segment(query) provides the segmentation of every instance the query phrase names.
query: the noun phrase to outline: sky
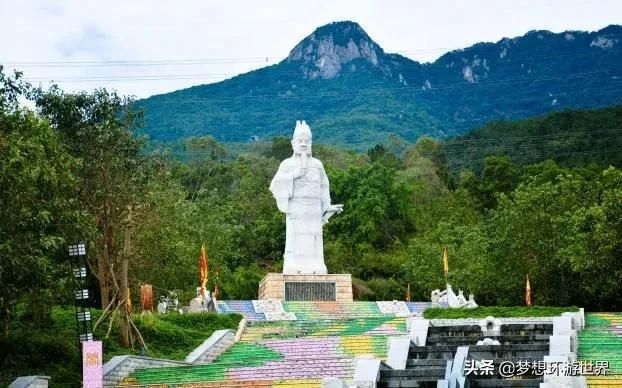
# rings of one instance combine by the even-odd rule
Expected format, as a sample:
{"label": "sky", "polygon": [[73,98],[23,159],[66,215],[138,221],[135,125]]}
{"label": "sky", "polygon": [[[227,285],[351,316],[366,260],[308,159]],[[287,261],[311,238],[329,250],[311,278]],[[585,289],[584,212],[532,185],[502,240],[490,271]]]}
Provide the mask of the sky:
{"label": "sky", "polygon": [[622,0],[536,0],[508,1],[476,0],[462,1],[436,0],[306,0],[218,0],[174,1],[140,0],[120,1],[70,0],[34,1],[0,0],[0,62],[6,70],[19,69],[31,83],[45,87],[53,81],[69,92],[104,87],[141,98],[202,84],[217,82],[232,76],[282,61],[296,44],[320,26],[335,21],[346,20],[357,21],[386,52],[397,53],[421,62],[431,62],[447,51],[463,48],[482,41],[495,42],[505,37],[520,36],[531,30],[542,29],[558,32],[569,30],[596,31],[608,25],[622,23]]}

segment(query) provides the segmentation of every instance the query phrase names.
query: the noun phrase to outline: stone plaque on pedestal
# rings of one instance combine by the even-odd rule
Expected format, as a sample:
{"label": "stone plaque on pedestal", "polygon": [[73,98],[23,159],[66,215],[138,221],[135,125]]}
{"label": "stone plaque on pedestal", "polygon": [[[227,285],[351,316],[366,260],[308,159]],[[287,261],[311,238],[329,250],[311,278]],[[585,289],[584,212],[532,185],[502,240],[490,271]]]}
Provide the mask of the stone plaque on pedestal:
{"label": "stone plaque on pedestal", "polygon": [[319,275],[307,274],[291,275],[275,273],[269,273],[261,281],[259,287],[259,299],[278,299],[284,301],[333,301],[344,302],[353,300],[351,274],[333,274]]}
{"label": "stone plaque on pedestal", "polygon": [[290,301],[336,301],[336,284],[333,282],[285,282],[285,300]]}

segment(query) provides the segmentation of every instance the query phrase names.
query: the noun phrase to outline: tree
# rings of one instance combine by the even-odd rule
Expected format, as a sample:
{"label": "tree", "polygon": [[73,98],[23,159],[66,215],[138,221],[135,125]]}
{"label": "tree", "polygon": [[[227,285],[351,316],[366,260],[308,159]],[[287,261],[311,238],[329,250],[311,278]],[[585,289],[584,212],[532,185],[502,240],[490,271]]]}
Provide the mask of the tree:
{"label": "tree", "polygon": [[427,300],[430,296],[430,292],[435,289],[443,289],[445,285],[445,278],[443,273],[442,254],[443,247],[447,247],[449,254],[449,267],[448,282],[458,286],[467,293],[473,292],[477,295],[479,303],[495,303],[495,292],[489,293],[490,289],[495,286],[489,283],[487,253],[489,240],[481,224],[467,225],[461,220],[442,219],[438,222],[435,228],[429,230],[413,238],[409,241],[405,252],[407,259],[404,266],[407,272],[415,300]]}
{"label": "tree", "polygon": [[508,156],[490,156],[485,159],[484,169],[483,170],[479,188],[479,199],[483,209],[490,209],[495,207],[496,203],[496,195],[503,193],[507,194],[513,190],[518,184],[520,173],[518,168],[512,164]]}
{"label": "tree", "polygon": [[203,136],[201,137],[192,137],[185,140],[185,144],[184,151],[190,155],[189,161],[192,163],[196,163],[204,160],[221,161],[225,159],[227,155],[225,148],[211,136]]}
{"label": "tree", "polygon": [[264,156],[268,157],[268,158],[272,157],[280,161],[289,157],[292,155],[291,139],[283,136],[277,136],[272,139],[271,145],[269,149],[264,152]]}
{"label": "tree", "polygon": [[428,136],[423,136],[418,139],[414,146],[409,148],[404,151],[404,159],[406,166],[409,166],[411,162],[421,158],[431,161],[436,170],[436,173],[439,177],[447,186],[451,186],[451,182],[448,165],[448,160],[443,143]]}
{"label": "tree", "polygon": [[580,292],[582,283],[580,274],[573,271],[568,255],[564,253],[567,245],[566,238],[574,238],[569,222],[569,217],[591,201],[592,195],[589,183],[581,177],[568,172],[552,182],[540,182],[536,176],[521,184],[509,195],[501,194],[498,198],[497,208],[489,213],[485,228],[490,237],[489,263],[497,269],[491,272],[491,283],[504,285],[503,289],[498,289],[500,304],[522,304],[522,294],[525,273],[529,273],[536,303],[544,305],[567,305],[583,299]]}
{"label": "tree", "polygon": [[217,172],[226,156],[226,149],[211,136],[195,137],[187,139],[184,144],[184,150],[187,156],[186,161],[189,168],[193,170],[193,174],[189,175],[194,180],[191,182],[186,182],[186,185],[191,185],[193,188],[190,194],[190,199],[195,200],[199,194],[200,190],[204,185],[205,181],[211,176]]}
{"label": "tree", "polygon": [[401,161],[393,154],[382,144],[378,144],[369,149],[367,153],[372,163],[378,163],[388,168],[397,169],[401,167]]}
{"label": "tree", "polygon": [[0,68],[0,220],[0,309],[0,316],[4,334],[8,336],[12,310],[19,299],[35,289],[42,290],[51,286],[53,259],[62,251],[67,235],[72,233],[81,215],[76,209],[75,193],[77,181],[75,171],[79,161],[70,156],[57,135],[47,122],[40,119],[32,112],[18,107],[17,98],[25,93],[24,86],[14,79],[4,76]]}
{"label": "tree", "polygon": [[131,100],[102,89],[89,93],[68,94],[55,87],[44,93],[39,91],[36,102],[41,114],[49,120],[68,146],[71,153],[82,161],[79,171],[80,185],[80,204],[90,217],[92,227],[87,236],[94,239],[93,249],[95,262],[92,267],[94,274],[99,281],[102,307],[114,311],[120,309],[121,321],[121,341],[125,346],[129,346],[131,319],[127,310],[128,269],[132,248],[131,243],[132,233],[141,218],[141,212],[148,210],[144,205],[145,191],[151,174],[156,170],[151,167],[148,158],[141,154],[142,141],[131,134],[142,124],[142,114],[132,109]]}
{"label": "tree", "polygon": [[588,200],[573,212],[564,216],[563,220],[567,225],[567,232],[560,237],[564,245],[560,250],[560,255],[566,257],[572,270],[580,280],[581,299],[590,306],[598,306],[598,310],[609,309],[619,309],[622,305],[622,284],[620,280],[622,276],[622,171],[610,166],[594,179],[593,190],[586,191]]}
{"label": "tree", "polygon": [[359,166],[352,166],[344,171],[329,171],[333,203],[344,203],[344,212],[330,221],[328,227],[330,234],[341,238],[352,243],[369,243],[377,247],[386,247],[394,243],[412,230],[413,224],[411,209],[411,190],[407,185],[397,182],[395,171],[378,164]]}

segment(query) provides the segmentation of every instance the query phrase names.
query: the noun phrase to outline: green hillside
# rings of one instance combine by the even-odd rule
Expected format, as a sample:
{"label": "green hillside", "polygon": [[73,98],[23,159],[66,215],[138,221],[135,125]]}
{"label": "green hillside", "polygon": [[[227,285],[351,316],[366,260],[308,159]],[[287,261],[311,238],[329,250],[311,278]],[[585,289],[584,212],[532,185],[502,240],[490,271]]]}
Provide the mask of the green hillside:
{"label": "green hillside", "polygon": [[560,165],[570,167],[587,165],[593,163],[606,166],[611,165],[622,166],[622,105],[608,108],[591,110],[567,110],[529,119],[512,121],[497,121],[489,123],[464,135],[446,140],[445,147],[451,166],[455,170],[466,168],[481,169],[487,156],[496,155],[508,155],[515,164],[526,165],[549,159],[556,161]]}
{"label": "green hillside", "polygon": [[413,142],[423,133],[439,138],[460,134],[494,120],[513,120],[565,109],[603,107],[622,102],[622,27],[613,25],[596,32],[571,31],[560,33],[532,31],[520,37],[503,39],[495,43],[483,43],[447,53],[434,62],[422,64],[397,54],[388,54],[355,22],[339,22],[322,26],[298,44],[284,60],[279,63],[217,83],[197,86],[137,101],[136,105],[144,109],[146,126],[142,131],[154,140],[163,141],[210,135],[220,142],[249,142],[251,138],[267,139],[291,133],[295,120],[304,119],[313,127],[315,140],[363,151],[384,140],[392,133]]}

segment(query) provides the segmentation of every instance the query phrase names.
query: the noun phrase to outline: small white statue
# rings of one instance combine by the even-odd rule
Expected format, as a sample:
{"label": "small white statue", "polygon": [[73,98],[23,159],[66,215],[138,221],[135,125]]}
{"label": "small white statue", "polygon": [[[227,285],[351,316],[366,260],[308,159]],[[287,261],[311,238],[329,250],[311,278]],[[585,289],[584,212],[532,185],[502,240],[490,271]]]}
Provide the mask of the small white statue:
{"label": "small white statue", "polygon": [[445,285],[447,288],[440,293],[440,302],[446,303],[450,306],[448,307],[454,308],[461,307],[458,298],[455,293],[454,293],[450,284]]}
{"label": "small white statue", "polygon": [[473,293],[470,293],[469,296],[469,298],[467,302],[466,308],[474,308],[478,307],[478,304],[476,303],[474,298],[475,298]]}
{"label": "small white statue", "polygon": [[440,300],[440,296],[441,292],[439,289],[436,289],[432,291],[431,296],[432,307],[437,307],[439,304]]}
{"label": "small white statue", "polygon": [[478,347],[480,345],[488,346],[493,345],[500,345],[500,342],[497,340],[492,339],[487,337],[482,340],[478,341],[477,343]]}
{"label": "small white statue", "polygon": [[193,313],[201,312],[204,310],[202,298],[198,297],[194,297],[189,303],[189,307],[188,312]]}
{"label": "small white statue", "polygon": [[502,324],[500,319],[495,318],[491,316],[489,316],[479,321],[479,325],[484,336],[499,336],[501,331]]}
{"label": "small white statue", "polygon": [[216,304],[217,302],[215,296],[210,291],[206,291],[205,295],[204,304],[205,311],[212,312],[216,312],[217,310]]}
{"label": "small white statue", "polygon": [[462,290],[459,290],[459,293],[457,297],[460,307],[466,306],[467,302],[466,298],[465,298]]}
{"label": "small white statue", "polygon": [[163,296],[161,296],[157,308],[158,313],[161,314],[166,314],[168,305],[166,298]]}
{"label": "small white statue", "polygon": [[457,295],[454,293],[450,284],[447,284],[445,290],[441,291],[438,289],[432,291],[431,296],[432,305],[436,306],[440,303],[444,303],[448,304],[452,308],[458,308],[462,307],[467,308],[474,308],[478,306],[475,302],[473,293],[469,295],[469,301],[465,298],[462,290],[459,290],[459,294]]}
{"label": "small white statue", "polygon": [[332,215],[343,211],[343,205],[335,205],[331,204],[328,179],[322,164],[319,160],[312,157],[312,136],[310,128],[305,121],[297,121],[292,141],[293,155],[289,158],[282,161],[270,185],[270,190],[276,200],[278,209],[286,215],[286,239],[283,270],[283,274],[327,274],[327,269],[324,261],[323,250],[322,225],[327,222]]}

